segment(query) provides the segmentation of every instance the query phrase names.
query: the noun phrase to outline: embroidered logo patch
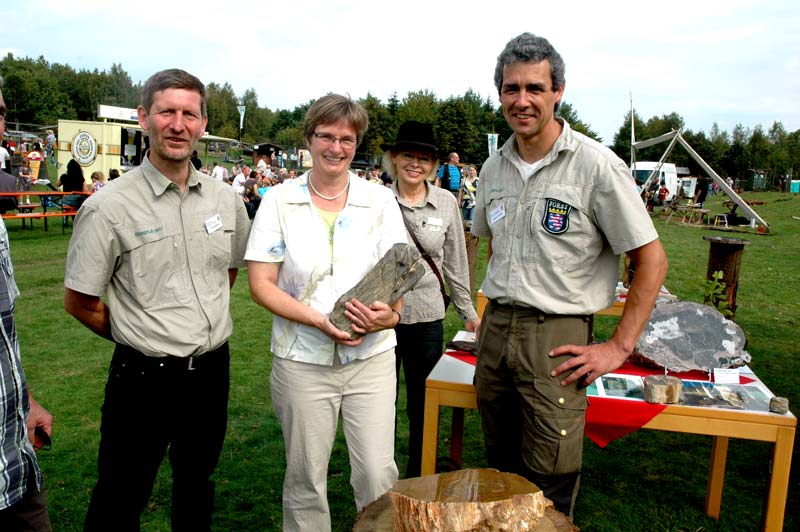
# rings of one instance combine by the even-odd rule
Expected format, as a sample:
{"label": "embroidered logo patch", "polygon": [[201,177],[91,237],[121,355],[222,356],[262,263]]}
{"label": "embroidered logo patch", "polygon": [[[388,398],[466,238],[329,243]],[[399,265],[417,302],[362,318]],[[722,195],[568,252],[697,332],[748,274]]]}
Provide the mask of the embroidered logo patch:
{"label": "embroidered logo patch", "polygon": [[546,198],[546,204],[542,224],[545,230],[549,233],[555,235],[561,234],[567,231],[569,227],[569,216],[572,209],[571,205],[552,198]]}

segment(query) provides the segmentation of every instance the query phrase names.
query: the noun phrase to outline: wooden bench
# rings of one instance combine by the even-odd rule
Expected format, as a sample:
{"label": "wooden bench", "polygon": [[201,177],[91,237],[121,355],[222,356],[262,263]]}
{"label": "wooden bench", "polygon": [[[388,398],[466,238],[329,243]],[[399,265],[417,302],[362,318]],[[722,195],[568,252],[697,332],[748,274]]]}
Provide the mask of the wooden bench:
{"label": "wooden bench", "polygon": [[[48,218],[61,218],[62,222],[62,235],[69,225],[69,217],[75,217],[77,210],[75,207],[63,204],[63,201],[55,201],[51,199],[60,197],[77,195],[88,196],[92,194],[89,192],[67,192],[55,191],[49,192],[33,191],[17,192],[0,192],[0,197],[13,196],[19,200],[23,197],[39,197],[39,203],[35,205],[27,204],[18,205],[16,214],[12,212],[1,215],[4,220],[18,219],[22,220],[23,228],[26,228],[26,220],[31,220],[31,227],[33,227],[33,219],[44,219],[44,229],[48,231]],[[38,207],[42,208],[42,212],[33,212]],[[52,208],[57,210],[46,210]]]}
{"label": "wooden bench", "polygon": [[3,220],[12,220],[17,219],[22,220],[23,228],[26,228],[26,221],[31,219],[31,229],[33,226],[32,221],[36,219],[44,220],[44,227],[47,232],[48,226],[47,222],[48,218],[62,218],[62,234],[65,234],[65,229],[69,226],[68,217],[74,217],[77,211],[73,208],[67,208],[69,209],[61,212],[42,212],[12,213],[7,213],[2,215]]}

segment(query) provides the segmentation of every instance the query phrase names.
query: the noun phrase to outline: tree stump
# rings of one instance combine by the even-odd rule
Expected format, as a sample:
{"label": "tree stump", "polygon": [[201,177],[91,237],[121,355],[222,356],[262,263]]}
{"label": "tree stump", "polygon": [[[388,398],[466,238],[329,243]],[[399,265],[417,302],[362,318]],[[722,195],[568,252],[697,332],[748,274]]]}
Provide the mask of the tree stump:
{"label": "tree stump", "polygon": [[567,517],[554,510],[551,503],[536,486],[519,476],[490,469],[472,469],[398,481],[389,493],[366,508],[358,518],[354,531],[452,532],[471,531],[570,531],[576,530]]}

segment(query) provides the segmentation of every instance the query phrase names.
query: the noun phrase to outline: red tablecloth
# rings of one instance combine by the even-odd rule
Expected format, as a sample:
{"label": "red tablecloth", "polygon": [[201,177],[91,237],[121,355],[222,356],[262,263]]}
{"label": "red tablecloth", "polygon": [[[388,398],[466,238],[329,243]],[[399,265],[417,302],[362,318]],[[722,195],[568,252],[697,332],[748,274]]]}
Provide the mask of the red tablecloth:
{"label": "red tablecloth", "polygon": [[[614,440],[637,430],[646,424],[654,417],[665,409],[666,405],[649,403],[642,401],[604,397],[589,396],[589,406],[586,411],[585,435],[599,446],[603,448]],[[613,373],[642,376],[664,374],[663,370],[642,367],[627,362]],[[683,373],[669,373],[683,380],[690,380],[709,381],[709,375],[705,372],[697,370]],[[476,355],[461,351],[447,351],[446,354],[473,365],[476,363]],[[747,384],[755,380],[745,376],[740,376],[740,384]]]}

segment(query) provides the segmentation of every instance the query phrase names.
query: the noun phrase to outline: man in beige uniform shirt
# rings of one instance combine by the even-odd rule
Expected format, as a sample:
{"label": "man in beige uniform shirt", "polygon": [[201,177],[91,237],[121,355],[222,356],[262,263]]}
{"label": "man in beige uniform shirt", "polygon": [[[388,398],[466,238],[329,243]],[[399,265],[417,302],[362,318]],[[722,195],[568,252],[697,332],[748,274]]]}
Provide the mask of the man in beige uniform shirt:
{"label": "man in beige uniform shirt", "polygon": [[[482,290],[490,301],[483,317],[476,373],[476,391],[490,467],[517,473],[537,484],[561,512],[572,515],[581,465],[585,406],[585,385],[620,366],[632,351],[649,316],[666,273],[666,257],[624,162],[602,145],[574,131],[564,120],[554,117],[565,88],[563,59],[546,39],[526,33],[511,40],[497,59],[495,78],[503,113],[514,134],[485,164],[481,171],[472,230],[477,237],[491,237],[491,256]],[[591,315],[613,303],[619,264],[619,254],[628,254],[637,267],[624,312],[610,341],[588,345],[592,330]]]}
{"label": "man in beige uniform shirt", "polygon": [[140,515],[151,493],[155,475],[168,448],[173,473],[172,530],[197,532],[210,530],[214,486],[210,478],[217,464],[226,431],[229,382],[230,290],[242,261],[250,226],[243,201],[229,186],[198,173],[189,161],[198,138],[203,134],[207,122],[205,88],[198,78],[175,68],[156,73],[144,85],[138,110],[139,125],[149,133],[151,149],[140,167],[129,172],[89,198],[78,212],[67,257],[65,309],[92,331],[115,342],[102,413],[97,480],[85,521],[85,531],[138,531]]}

